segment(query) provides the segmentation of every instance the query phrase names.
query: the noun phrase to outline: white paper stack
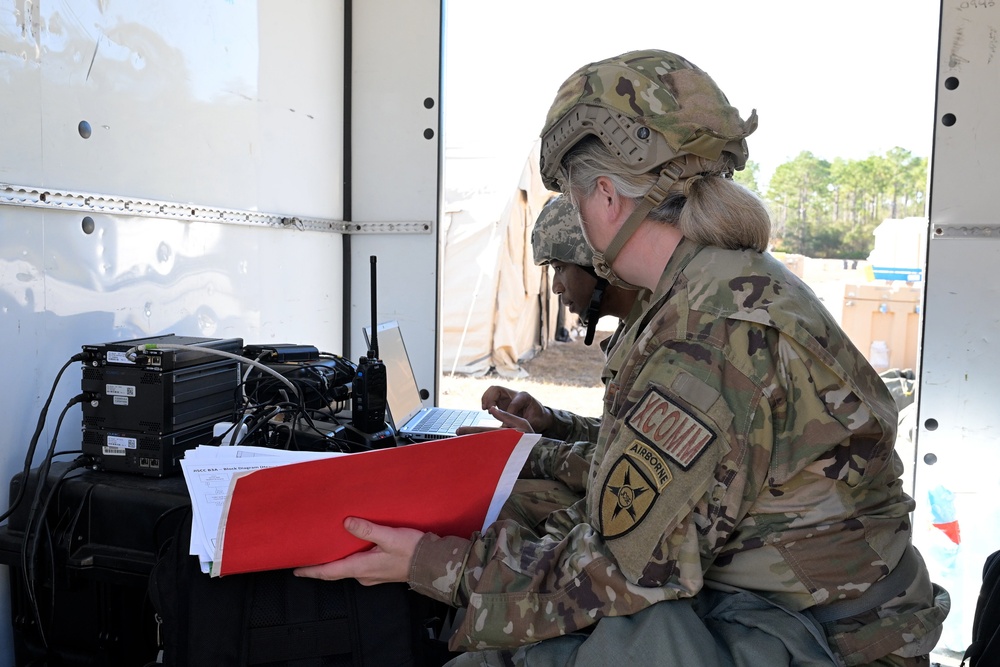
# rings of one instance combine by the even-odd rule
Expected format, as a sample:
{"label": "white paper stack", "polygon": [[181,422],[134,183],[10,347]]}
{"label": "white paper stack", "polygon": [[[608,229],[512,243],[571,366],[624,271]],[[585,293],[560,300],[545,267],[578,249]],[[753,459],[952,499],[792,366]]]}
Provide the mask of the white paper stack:
{"label": "white paper stack", "polygon": [[191,500],[192,510],[191,540],[189,554],[198,556],[202,572],[209,573],[215,556],[218,544],[218,532],[226,499],[233,476],[264,468],[343,455],[338,453],[289,451],[269,448],[237,445],[233,446],[201,446],[187,451],[180,463]]}

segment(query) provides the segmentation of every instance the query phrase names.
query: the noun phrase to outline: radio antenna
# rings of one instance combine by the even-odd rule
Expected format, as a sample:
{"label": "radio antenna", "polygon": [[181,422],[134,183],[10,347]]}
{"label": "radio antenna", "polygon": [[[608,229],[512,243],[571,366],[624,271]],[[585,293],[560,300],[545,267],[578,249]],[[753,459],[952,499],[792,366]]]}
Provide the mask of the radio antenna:
{"label": "radio antenna", "polygon": [[378,359],[377,326],[377,315],[376,256],[372,254],[370,258],[371,278],[371,307],[372,327],[368,349],[365,356],[360,357],[351,386],[352,402],[351,406],[352,420],[350,425],[342,424],[335,433],[341,438],[365,449],[393,446],[395,441],[393,428],[386,423],[387,383],[387,374],[385,364]]}
{"label": "radio antenna", "polygon": [[377,325],[376,323],[377,315],[377,300],[376,267],[377,257],[373,254],[370,258],[371,307],[371,340],[368,355],[369,358],[378,359]]}

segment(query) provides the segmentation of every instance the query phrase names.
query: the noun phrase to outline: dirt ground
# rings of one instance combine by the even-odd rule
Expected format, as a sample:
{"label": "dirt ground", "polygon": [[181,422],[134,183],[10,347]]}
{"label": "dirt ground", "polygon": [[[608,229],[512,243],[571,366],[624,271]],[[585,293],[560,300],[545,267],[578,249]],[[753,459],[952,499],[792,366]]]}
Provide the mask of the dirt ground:
{"label": "dirt ground", "polygon": [[584,345],[582,336],[574,336],[568,343],[552,342],[532,359],[521,364],[529,374],[528,378],[508,379],[492,374],[479,378],[473,378],[468,376],[443,374],[440,387],[440,406],[461,408],[480,407],[480,399],[487,388],[492,385],[501,385],[520,391],[527,391],[546,405],[571,411],[584,416],[600,416],[603,387],[600,378],[604,357],[597,342],[612,332],[598,330],[594,343],[590,346]]}

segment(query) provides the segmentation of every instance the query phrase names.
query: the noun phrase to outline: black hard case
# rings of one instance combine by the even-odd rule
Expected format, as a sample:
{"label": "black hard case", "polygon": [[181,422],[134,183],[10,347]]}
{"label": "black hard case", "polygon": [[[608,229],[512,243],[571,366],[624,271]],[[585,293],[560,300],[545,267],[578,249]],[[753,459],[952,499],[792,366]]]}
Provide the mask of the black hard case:
{"label": "black hard case", "polygon": [[[47,650],[28,599],[21,554],[38,478],[37,468],[29,476],[23,498],[6,525],[0,528],[0,561],[9,566],[16,665],[42,664],[59,665],[145,665],[157,656],[157,624],[146,591],[149,574],[156,559],[157,545],[176,530],[183,513],[190,505],[183,477],[159,479],[84,470],[72,471],[57,487],[42,521],[33,518],[32,537],[39,536],[33,579]],[[42,498],[65,472],[68,464],[54,462]],[[10,497],[13,501],[25,478],[19,473],[10,482]]]}
{"label": "black hard case", "polygon": [[[289,570],[214,578],[197,571],[197,558],[167,559],[173,548],[186,552],[190,521],[190,503],[183,477],[153,478],[83,469],[70,472],[58,485],[41,525],[44,536],[37,550],[33,580],[47,645],[46,649],[28,599],[21,553],[38,473],[36,468],[29,477],[23,501],[0,531],[0,562],[9,566],[16,665],[24,666],[37,664],[100,667],[154,664],[166,636],[174,641],[160,658],[166,665],[270,665],[276,667],[330,667],[342,665],[388,665],[437,667],[450,656],[436,637],[440,618],[447,610],[397,584],[363,588],[354,581],[332,582],[294,578]],[[67,463],[53,463],[42,498],[66,471]],[[160,596],[155,607],[148,591],[163,590],[163,583],[177,582],[171,595]],[[24,478],[20,473],[11,480],[9,497],[14,498]],[[207,609],[227,599],[224,611],[206,619]],[[211,640],[212,650],[202,651],[196,642]],[[155,567],[161,581],[149,581]]]}

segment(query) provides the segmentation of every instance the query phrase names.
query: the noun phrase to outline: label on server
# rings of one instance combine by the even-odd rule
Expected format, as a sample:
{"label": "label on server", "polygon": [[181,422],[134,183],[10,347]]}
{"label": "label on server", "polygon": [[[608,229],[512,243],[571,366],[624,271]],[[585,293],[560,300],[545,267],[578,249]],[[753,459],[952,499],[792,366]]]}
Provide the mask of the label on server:
{"label": "label on server", "polygon": [[135,362],[127,357],[125,352],[119,351],[108,351],[106,355],[107,361],[110,363],[123,363],[134,364]]}
{"label": "label on server", "polygon": [[128,385],[106,384],[105,393],[110,396],[129,397],[136,397],[136,390],[135,386]]}
{"label": "label on server", "polygon": [[137,439],[135,438],[109,435],[107,438],[107,445],[106,449],[137,449]]}

